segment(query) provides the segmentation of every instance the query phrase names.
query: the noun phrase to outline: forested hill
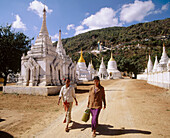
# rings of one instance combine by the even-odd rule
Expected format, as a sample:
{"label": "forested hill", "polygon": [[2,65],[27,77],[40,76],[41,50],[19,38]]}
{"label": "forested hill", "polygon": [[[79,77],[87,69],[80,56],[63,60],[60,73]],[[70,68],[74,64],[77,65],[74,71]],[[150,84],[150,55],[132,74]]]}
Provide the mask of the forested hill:
{"label": "forested hill", "polygon": [[[80,51],[81,47],[84,51],[85,50],[93,49],[97,47],[97,43],[99,40],[103,42],[103,45],[105,45],[109,47],[112,46],[114,46],[120,43],[137,41],[137,40],[141,41],[144,39],[149,39],[153,41],[157,38],[156,37],[167,35],[170,35],[170,18],[166,18],[168,19],[161,20],[151,21],[153,22],[141,23],[137,24],[127,27],[114,27],[106,28],[98,30],[90,31],[76,36],[71,38],[64,39],[62,40],[64,47],[64,49],[65,47],[67,52],[72,53],[79,51]],[[159,45],[158,42],[156,43],[151,44],[153,45]]]}
{"label": "forested hill", "polygon": [[[122,70],[120,71],[125,71],[129,70],[131,62],[132,62],[131,59],[134,62],[139,58],[138,63],[134,63],[135,64],[130,68],[134,68],[134,66],[138,66],[139,65],[138,71],[136,72],[139,72],[145,68],[146,68],[146,64],[148,59],[147,57],[150,52],[153,61],[154,63],[154,56],[158,55],[158,59],[160,58],[162,50],[163,40],[166,46],[167,53],[170,58],[170,38],[169,40],[170,32],[170,18],[166,18],[168,19],[154,21],[145,23],[141,23],[129,26],[130,27],[114,27],[106,28],[98,30],[91,31],[81,34],[78,35],[71,38],[63,39],[62,41],[63,45],[66,50],[67,54],[69,54],[73,60],[73,61],[77,61],[79,57],[79,52],[81,48],[85,51],[83,55],[86,61],[87,65],[92,57],[93,63],[95,67],[98,70],[100,63],[101,58],[103,55],[106,66],[107,66],[107,61],[109,60],[110,56],[107,55],[111,52],[109,51],[105,52],[101,52],[103,53],[97,55],[97,57],[89,52],[93,49],[97,49],[97,41],[101,41],[103,46],[108,47],[112,47],[113,51],[112,50],[114,57],[115,58],[118,64],[118,69]],[[144,48],[140,48],[136,46],[138,45],[139,43],[141,47],[145,47]],[[53,44],[55,45],[58,43],[56,42]],[[120,46],[121,47],[116,47],[116,46]],[[121,48],[123,47],[124,49]]]}

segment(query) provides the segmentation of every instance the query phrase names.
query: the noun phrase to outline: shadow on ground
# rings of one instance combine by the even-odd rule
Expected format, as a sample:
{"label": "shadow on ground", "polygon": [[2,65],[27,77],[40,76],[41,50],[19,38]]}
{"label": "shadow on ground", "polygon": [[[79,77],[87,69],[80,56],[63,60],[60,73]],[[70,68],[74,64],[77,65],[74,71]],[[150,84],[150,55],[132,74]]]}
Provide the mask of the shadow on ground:
{"label": "shadow on ground", "polygon": [[0,131],[0,138],[12,138],[14,137],[10,134],[6,132],[2,131]]}
{"label": "shadow on ground", "polygon": [[89,86],[95,84],[93,83],[90,83],[86,84],[79,84],[76,86]]}
{"label": "shadow on ground", "polygon": [[78,93],[88,93],[90,91],[88,90],[78,89],[77,88],[75,92]]}
{"label": "shadow on ground", "polygon": [[[101,135],[112,136],[120,135],[129,134],[148,134],[146,135],[152,134],[150,133],[152,132],[148,131],[133,129],[113,129],[113,126],[111,125],[100,124],[97,129],[97,135]],[[73,123],[71,127],[69,128],[72,129],[81,129],[79,130],[84,131],[86,129],[91,127],[91,124],[81,124],[77,122],[73,121]]]}
{"label": "shadow on ground", "polygon": [[91,124],[81,124],[74,121],[73,122],[73,123],[71,127],[69,128],[72,129],[81,129],[81,131],[83,131],[87,128],[91,127]]}
{"label": "shadow on ground", "polygon": [[0,123],[1,122],[5,121],[5,119],[0,119]]}
{"label": "shadow on ground", "polygon": [[105,89],[105,91],[124,91],[121,89]]}
{"label": "shadow on ground", "polygon": [[102,125],[99,125],[97,130],[98,134],[96,135],[102,135],[113,136],[117,135],[132,134],[152,134],[150,133],[152,132],[143,130],[131,129],[110,129],[114,127],[112,125],[110,128],[110,125],[106,125],[100,124]]}

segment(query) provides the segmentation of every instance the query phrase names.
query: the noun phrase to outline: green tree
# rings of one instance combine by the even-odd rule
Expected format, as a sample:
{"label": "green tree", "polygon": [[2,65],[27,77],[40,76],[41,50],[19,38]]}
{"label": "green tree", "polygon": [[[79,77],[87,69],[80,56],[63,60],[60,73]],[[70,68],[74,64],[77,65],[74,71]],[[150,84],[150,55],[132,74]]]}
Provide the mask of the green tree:
{"label": "green tree", "polygon": [[4,78],[4,86],[5,86],[7,81],[7,77],[9,73],[16,73],[20,71],[21,65],[21,58],[22,54],[27,52],[29,49],[31,44],[31,40],[33,39],[29,39],[27,36],[20,32],[14,32],[14,30],[12,30],[11,25],[7,25],[6,27],[0,26],[0,77]]}

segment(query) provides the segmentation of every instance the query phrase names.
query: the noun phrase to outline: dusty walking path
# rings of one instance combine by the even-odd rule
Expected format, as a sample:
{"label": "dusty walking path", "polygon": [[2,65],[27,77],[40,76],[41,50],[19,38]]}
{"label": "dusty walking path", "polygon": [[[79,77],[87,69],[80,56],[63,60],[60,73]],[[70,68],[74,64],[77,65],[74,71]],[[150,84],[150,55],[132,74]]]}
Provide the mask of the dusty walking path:
{"label": "dusty walking path", "polygon": [[[107,106],[105,110],[102,110],[99,116],[99,126],[97,132],[97,137],[101,138],[108,137],[128,137],[141,138],[149,136],[149,137],[158,138],[162,137],[166,138],[170,137],[170,94],[167,90],[153,86],[147,84],[146,82],[137,80],[124,79],[122,80],[115,80],[109,81],[105,87],[106,97]],[[91,131],[90,120],[86,123],[82,122],[81,119],[82,116],[87,104],[87,94],[77,107],[74,102],[72,113],[72,118],[73,122],[70,125],[70,129],[69,133],[64,132],[65,124],[61,123],[63,122],[64,113],[57,117],[48,127],[41,131],[31,136],[32,137],[47,138],[45,137],[54,138],[86,138],[91,137]],[[103,82],[104,86],[107,83]]]}

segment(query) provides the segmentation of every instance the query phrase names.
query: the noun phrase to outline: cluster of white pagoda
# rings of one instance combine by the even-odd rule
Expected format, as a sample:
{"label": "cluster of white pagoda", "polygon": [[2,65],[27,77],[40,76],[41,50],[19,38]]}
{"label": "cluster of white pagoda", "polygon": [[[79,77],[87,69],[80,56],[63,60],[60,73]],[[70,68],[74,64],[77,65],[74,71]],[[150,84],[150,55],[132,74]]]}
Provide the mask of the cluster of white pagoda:
{"label": "cluster of white pagoda", "polygon": [[114,61],[113,57],[111,52],[111,57],[109,61],[108,62],[108,66],[107,70],[106,67],[103,61],[103,57],[100,65],[99,71],[94,70],[94,65],[93,67],[92,60],[89,64],[87,69],[87,67],[85,61],[83,57],[83,53],[81,49],[81,55],[79,59],[77,64],[76,71],[78,79],[78,80],[89,81],[87,80],[92,80],[95,75],[96,77],[96,75],[100,77],[100,79],[117,79],[121,78],[121,73],[117,68],[117,64],[115,60]]}
{"label": "cluster of white pagoda", "polygon": [[86,66],[82,51],[81,50],[81,55],[79,60],[77,64],[72,62],[71,58],[67,55],[66,54],[65,50],[63,47],[61,39],[61,29],[59,32],[59,37],[57,45],[57,47],[53,46],[52,42],[47,29],[46,22],[46,11],[44,7],[43,14],[43,20],[40,32],[36,39],[35,44],[31,46],[31,50],[27,52],[27,54],[25,57],[24,53],[21,59],[21,72],[18,83],[16,84],[23,86],[49,86],[60,85],[64,84],[64,78],[70,78],[71,82],[76,84],[77,80],[85,80],[87,81],[92,79],[95,75],[99,75],[102,79],[105,78],[117,78],[121,77],[121,73],[117,70],[117,65],[111,54],[111,58],[108,63],[108,67],[107,72],[103,61],[103,59],[98,73],[95,71],[91,61],[91,63],[89,63],[88,69]]}
{"label": "cluster of white pagoda", "polygon": [[144,73],[143,74],[139,74],[137,77],[137,79],[140,79],[147,80],[148,83],[151,84],[162,87],[167,88],[169,89],[170,87],[170,59],[167,55],[165,50],[165,46],[163,43],[163,52],[160,60],[159,63],[156,55],[155,59],[154,66],[151,60],[150,54],[149,56],[148,65],[147,63],[147,68],[146,68]]}

